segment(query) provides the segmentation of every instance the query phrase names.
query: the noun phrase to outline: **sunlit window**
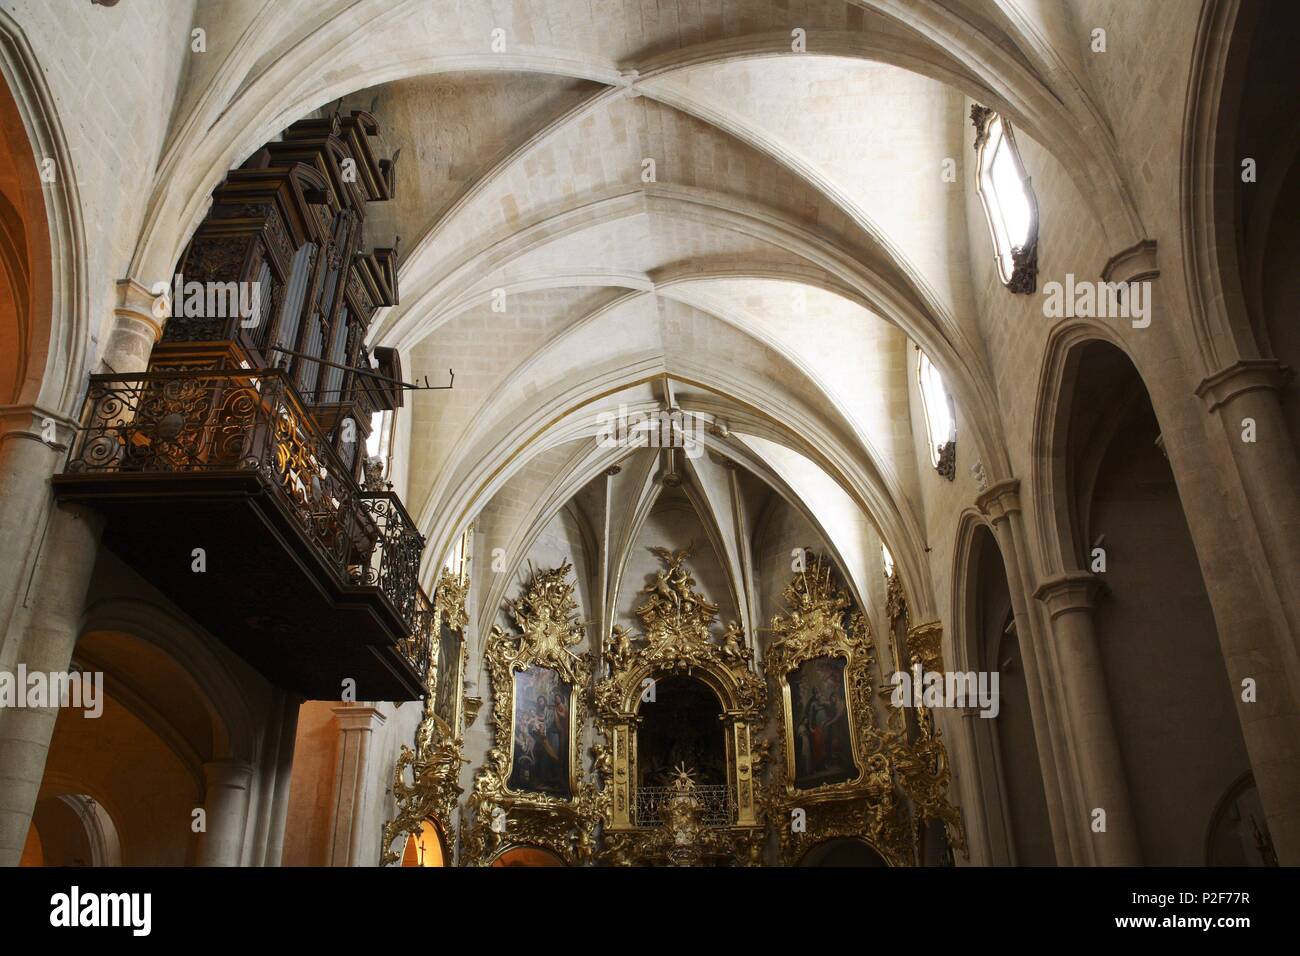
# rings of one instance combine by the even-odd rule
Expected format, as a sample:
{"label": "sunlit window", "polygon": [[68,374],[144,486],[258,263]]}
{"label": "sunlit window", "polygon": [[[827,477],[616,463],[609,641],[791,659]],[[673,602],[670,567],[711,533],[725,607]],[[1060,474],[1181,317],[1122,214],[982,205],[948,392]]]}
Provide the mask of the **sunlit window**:
{"label": "sunlit window", "polygon": [[956,437],[956,424],[953,404],[939,371],[923,352],[919,354],[918,371],[918,382],[927,431],[929,448],[932,464],[944,472],[945,458],[951,460],[952,450]]}
{"label": "sunlit window", "polygon": [[882,565],[886,577],[892,577],[894,572],[894,560],[892,554],[886,545],[882,541],[881,550]]}
{"label": "sunlit window", "polygon": [[468,571],[468,566],[472,545],[472,536],[473,530],[472,526],[462,533],[453,546],[444,564],[444,568],[463,582]]}
{"label": "sunlit window", "polygon": [[977,185],[991,233],[999,272],[1002,281],[1017,292],[1033,292],[1036,282],[1037,208],[1029,179],[1021,161],[1010,125],[999,114],[976,106],[971,115],[976,125]]}
{"label": "sunlit window", "polygon": [[387,472],[387,466],[391,453],[391,445],[393,412],[389,410],[373,412],[371,420],[371,430],[367,440],[367,457],[372,458],[379,458],[385,462],[385,472]]}

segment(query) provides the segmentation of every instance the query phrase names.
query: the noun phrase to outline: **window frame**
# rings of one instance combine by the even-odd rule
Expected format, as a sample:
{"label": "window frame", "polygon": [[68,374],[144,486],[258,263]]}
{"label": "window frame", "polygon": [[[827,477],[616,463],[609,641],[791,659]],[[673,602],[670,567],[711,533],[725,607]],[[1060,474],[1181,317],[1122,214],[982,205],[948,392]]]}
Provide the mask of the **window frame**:
{"label": "window frame", "polygon": [[[1002,284],[1013,293],[1026,294],[1036,292],[1037,254],[1040,222],[1038,206],[1030,177],[1023,163],[1011,123],[1002,114],[975,104],[970,113],[976,130],[975,149],[976,154],[975,173],[976,187],[985,216],[994,252],[995,267]],[[1024,244],[1014,246],[1006,230],[1006,217],[993,182],[993,164],[998,146],[1002,144],[1006,147],[1029,208],[1029,223]]]}
{"label": "window frame", "polygon": [[[918,345],[917,352],[916,379],[931,463],[943,477],[953,480],[955,469],[955,452],[957,437],[957,419],[954,399],[943,378],[942,372]],[[933,370],[947,410],[949,427],[947,439],[942,442],[936,441],[932,423],[931,402],[926,381],[927,367]]]}

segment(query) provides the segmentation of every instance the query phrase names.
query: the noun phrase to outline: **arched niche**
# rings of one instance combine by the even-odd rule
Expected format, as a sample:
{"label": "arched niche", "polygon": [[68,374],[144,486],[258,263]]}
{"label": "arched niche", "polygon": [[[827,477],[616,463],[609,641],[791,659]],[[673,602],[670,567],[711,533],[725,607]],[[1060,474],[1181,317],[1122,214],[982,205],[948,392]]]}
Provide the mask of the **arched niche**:
{"label": "arched niche", "polygon": [[102,804],[86,794],[61,794],[40,799],[35,808],[21,862],[22,866],[74,867],[94,867],[117,866],[121,864],[120,843],[115,822]]}
{"label": "arched niche", "polygon": [[520,845],[507,848],[498,853],[490,862],[490,867],[563,867],[568,866],[562,859],[550,850],[540,847],[528,845]]}
{"label": "arched niche", "polygon": [[1277,855],[1269,839],[1262,806],[1253,773],[1247,772],[1229,786],[1216,807],[1210,820],[1206,838],[1205,864],[1209,866],[1278,866]]}
{"label": "arched niche", "polygon": [[972,533],[966,590],[975,659],[970,669],[999,673],[998,711],[996,717],[972,721],[978,755],[980,776],[987,779],[984,799],[989,802],[989,831],[1002,834],[1009,844],[993,859],[1019,865],[1054,865],[1056,861],[1039,756],[1038,735],[1030,708],[1028,682],[1003,559],[995,537],[989,528],[980,524]]}
{"label": "arched niche", "polygon": [[[690,675],[669,674],[655,680],[653,698],[639,698],[636,746],[637,785],[642,795],[649,789],[667,788],[677,767],[684,767],[694,772],[699,786],[726,788],[728,781],[726,735],[724,729],[722,704],[716,693],[704,682]],[[640,813],[654,812],[653,806],[638,807]]]}
{"label": "arched niche", "polygon": [[450,857],[445,836],[435,820],[426,820],[418,832],[408,834],[401,858],[401,867],[439,868],[447,866]]}
{"label": "arched niche", "polygon": [[[659,689],[666,691],[665,703],[696,701],[690,706],[721,724],[723,764],[717,785],[698,779],[700,768],[691,768],[690,798],[700,803],[690,838],[696,853],[695,862],[741,859],[758,863],[763,842],[757,781],[763,757],[753,749],[758,731],[765,719],[766,688],[753,668],[752,653],[735,626],[715,638],[709,628],[716,624],[717,608],[693,588],[694,579],[684,563],[691,550],[655,549],[665,566],[644,589],[645,603],[635,610],[645,634],[635,637],[618,626],[605,642],[602,658],[609,670],[595,691],[597,727],[604,739],[595,749],[604,802],[606,856],[615,863],[679,862],[656,798],[682,794],[683,778],[649,788],[656,796],[646,800],[638,793],[643,783],[639,765],[640,739],[653,708],[660,707]],[[651,725],[650,740],[653,745],[658,731]],[[700,790],[702,786],[725,788]]]}
{"label": "arched niche", "polygon": [[800,867],[889,867],[889,862],[867,841],[860,838],[846,838],[842,837],[824,841],[813,846],[801,857],[796,865]]}

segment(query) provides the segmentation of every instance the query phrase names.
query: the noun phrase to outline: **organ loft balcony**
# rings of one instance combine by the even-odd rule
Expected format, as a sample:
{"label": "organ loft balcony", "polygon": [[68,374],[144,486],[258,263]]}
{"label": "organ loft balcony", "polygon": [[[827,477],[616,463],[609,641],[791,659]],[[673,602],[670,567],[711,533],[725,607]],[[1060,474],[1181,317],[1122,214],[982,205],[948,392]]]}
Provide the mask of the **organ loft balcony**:
{"label": "organ loft balcony", "polygon": [[280,369],[252,371],[187,370],[92,378],[66,469],[53,480],[59,498],[87,503],[106,517],[105,544],[186,612],[277,684],[318,699],[338,699],[348,677],[356,681],[357,699],[404,700],[420,697],[428,652],[428,602],[416,583],[424,541],[395,493],[360,488]]}
{"label": "organ loft balcony", "polygon": [[92,376],[65,469],[53,479],[56,496],[88,505],[106,516],[105,544],[187,613],[277,684],[316,699],[340,699],[351,679],[359,700],[408,700],[422,696],[433,612],[417,581],[424,541],[397,495],[382,481],[383,453],[403,397],[398,354],[364,344],[374,312],[397,303],[396,249],[365,249],[365,209],[392,197],[393,164],[377,157],[379,126],[368,112],[301,120],[230,173],[213,194],[213,206],[177,264],[164,333],[142,374]]}

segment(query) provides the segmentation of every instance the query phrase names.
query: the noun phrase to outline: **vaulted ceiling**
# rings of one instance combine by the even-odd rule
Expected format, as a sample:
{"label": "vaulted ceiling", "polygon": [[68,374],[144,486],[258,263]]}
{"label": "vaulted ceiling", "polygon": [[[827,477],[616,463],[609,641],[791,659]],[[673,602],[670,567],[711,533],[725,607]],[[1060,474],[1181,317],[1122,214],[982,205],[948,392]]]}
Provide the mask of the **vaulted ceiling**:
{"label": "vaulted ceiling", "polygon": [[[203,97],[183,97],[134,260],[137,272],[171,260],[218,176],[295,119],[314,111],[369,109],[381,121],[389,152],[399,151],[395,199],[366,220],[371,245],[390,246],[401,236],[401,303],[378,318],[373,343],[401,348],[409,375],[441,382],[455,369],[454,390],[416,393],[404,418],[395,479],[430,540],[430,570],[472,519],[491,527],[516,565],[553,519],[618,464],[619,522],[636,524],[656,506],[657,455],[596,441],[601,412],[679,408],[707,424],[707,456],[690,461],[682,488],[723,566],[737,564],[733,510],[738,497],[775,494],[852,566],[868,525],[890,543],[914,602],[929,604],[920,482],[908,388],[909,339],[931,355],[954,395],[963,440],[995,481],[1007,468],[990,377],[975,323],[973,287],[993,268],[988,247],[970,248],[970,100],[1002,110],[1023,134],[1051,151],[1119,248],[1143,232],[1119,174],[1114,143],[1080,80],[1078,27],[1068,9],[1011,0],[747,2],[743,0],[550,0],[473,4],[411,0],[339,0],[318,4],[233,4],[211,41],[225,49],[219,65],[205,64]],[[744,473],[744,494],[716,476],[729,467]],[[737,592],[736,614],[756,613]]]}

